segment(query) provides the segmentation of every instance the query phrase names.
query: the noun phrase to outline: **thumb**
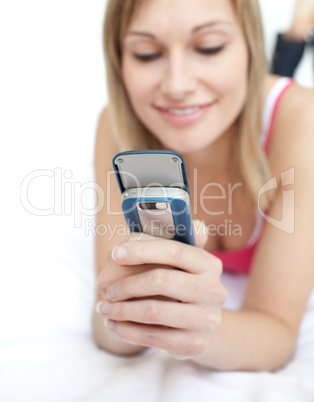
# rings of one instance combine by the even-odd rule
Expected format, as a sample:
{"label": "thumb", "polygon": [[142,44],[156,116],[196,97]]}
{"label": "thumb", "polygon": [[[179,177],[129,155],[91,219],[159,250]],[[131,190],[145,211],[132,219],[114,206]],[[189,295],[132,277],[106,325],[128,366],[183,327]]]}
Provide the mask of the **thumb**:
{"label": "thumb", "polygon": [[208,235],[204,221],[197,220],[193,220],[192,225],[193,223],[193,229],[195,240],[195,244],[197,247],[204,248],[207,242],[208,236]]}

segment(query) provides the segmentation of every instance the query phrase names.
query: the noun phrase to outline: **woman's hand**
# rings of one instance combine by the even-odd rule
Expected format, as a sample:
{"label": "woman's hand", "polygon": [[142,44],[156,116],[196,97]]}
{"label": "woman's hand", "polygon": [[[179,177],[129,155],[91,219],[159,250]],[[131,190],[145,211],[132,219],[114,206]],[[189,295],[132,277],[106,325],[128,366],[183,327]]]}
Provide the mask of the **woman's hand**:
{"label": "woman's hand", "polygon": [[[98,280],[98,285],[105,298],[104,302],[98,303],[98,311],[106,318],[107,326],[122,340],[143,346],[163,349],[178,357],[187,358],[201,355],[206,349],[211,334],[220,324],[222,306],[226,299],[226,291],[220,282],[222,267],[221,261],[203,249],[178,242],[137,234],[124,239],[119,245],[114,248],[108,257],[107,265]],[[196,236],[196,242],[199,247],[205,243],[204,236]]]}

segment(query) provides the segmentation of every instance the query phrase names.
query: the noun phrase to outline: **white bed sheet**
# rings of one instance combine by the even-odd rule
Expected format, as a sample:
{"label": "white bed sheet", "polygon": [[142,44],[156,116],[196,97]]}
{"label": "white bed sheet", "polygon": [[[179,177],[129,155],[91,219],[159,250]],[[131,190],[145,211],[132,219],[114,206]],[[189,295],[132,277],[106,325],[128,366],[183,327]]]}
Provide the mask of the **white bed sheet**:
{"label": "white bed sheet", "polygon": [[[124,358],[111,355],[97,348],[92,340],[89,328],[89,319],[92,308],[92,301],[89,295],[93,290],[92,280],[81,282],[75,290],[69,277],[68,288],[69,300],[72,292],[81,295],[77,300],[77,305],[72,304],[64,316],[63,323],[57,322],[58,313],[49,318],[46,314],[37,327],[36,333],[32,324],[32,333],[20,331],[21,335],[0,343],[1,366],[0,391],[1,401],[23,402],[90,401],[179,402],[202,401],[267,402],[309,402],[314,400],[314,294],[312,297],[302,324],[298,345],[294,359],[284,368],[275,373],[263,372],[254,373],[244,372],[213,372],[198,367],[186,361],[179,361],[158,350],[150,350],[136,357]],[[223,280],[229,292],[227,307],[236,309],[241,303],[246,284],[246,277],[223,274]],[[29,307],[27,302],[19,314],[24,317],[19,325],[35,320],[27,311]],[[75,261],[59,261],[60,266],[66,269],[65,265]],[[74,325],[79,315],[82,322],[80,326]],[[91,264],[87,269],[92,275]],[[35,316],[39,317],[39,311],[35,311]]]}

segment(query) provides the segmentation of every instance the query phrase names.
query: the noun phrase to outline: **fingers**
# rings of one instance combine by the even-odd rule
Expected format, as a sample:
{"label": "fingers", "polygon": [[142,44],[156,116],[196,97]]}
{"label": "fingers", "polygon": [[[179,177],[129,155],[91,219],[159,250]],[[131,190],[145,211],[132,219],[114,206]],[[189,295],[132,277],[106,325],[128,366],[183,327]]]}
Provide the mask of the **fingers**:
{"label": "fingers", "polygon": [[195,357],[203,353],[209,341],[210,335],[207,331],[192,331],[180,329],[170,329],[165,327],[139,324],[131,322],[120,322],[109,320],[107,323],[108,328],[112,330],[120,339],[133,344],[165,350],[167,351],[176,357],[183,358],[190,358]]}
{"label": "fingers", "polygon": [[218,277],[209,274],[205,275],[201,278],[197,276],[179,270],[167,269],[160,267],[135,275],[122,278],[106,288],[101,289],[106,292],[106,298],[114,302],[119,301],[155,296],[162,296],[186,303],[194,303],[208,305],[222,305],[226,299],[226,293],[225,289],[220,282]]}
{"label": "fingers", "polygon": [[195,240],[195,244],[197,247],[204,248],[206,244],[208,239],[208,235],[204,221],[197,220],[193,220],[192,225],[193,223],[193,231]]}
{"label": "fingers", "polygon": [[[195,273],[200,272],[209,267],[215,272],[221,273],[221,262],[213,256],[205,252],[198,258],[196,251],[197,247],[188,246],[178,242],[158,238],[142,233],[132,233],[119,242],[114,249],[108,252],[106,266],[97,279],[98,283],[103,288],[107,287],[113,282],[121,278],[139,273],[150,269],[155,265],[171,265],[181,269],[191,270]],[[207,236],[204,224],[200,221],[193,221],[195,237],[197,246],[203,247],[207,240]],[[136,255],[140,258],[131,259],[131,254]],[[127,260],[125,252],[129,249],[129,254]],[[178,261],[182,255],[183,264]],[[128,265],[133,265],[131,272]],[[181,249],[185,251],[183,256]],[[161,259],[161,253],[165,254]],[[145,253],[140,254],[142,249]],[[197,266],[194,264],[197,260]],[[151,253],[154,248],[155,252]]]}
{"label": "fingers", "polygon": [[[153,268],[153,265],[143,265],[133,266],[132,271],[126,266],[116,264],[112,257],[112,248],[107,254],[107,258],[106,265],[97,278],[97,282],[99,286],[99,289],[102,293],[102,290],[107,288],[111,283],[116,281],[121,278],[139,273]],[[141,233],[130,233],[130,234],[118,242],[117,245],[122,245],[125,243],[135,243],[144,240],[148,242],[156,241],[160,240],[151,236]]]}
{"label": "fingers", "polygon": [[[103,291],[105,302],[97,303],[98,312],[102,314],[108,328],[124,341],[144,346],[163,349],[180,358],[196,356],[204,351],[211,333],[219,326],[221,318],[221,308],[227,297],[225,289],[221,284],[219,278],[222,271],[222,265],[220,260],[200,248],[204,243],[204,236],[200,235],[197,241],[198,248],[172,240],[158,239],[145,235],[139,240],[134,236],[116,246],[108,256],[107,266],[98,282],[99,289]],[[198,234],[202,230],[198,225]]]}
{"label": "fingers", "polygon": [[[192,223],[193,228],[193,232],[195,239],[196,246],[202,248],[206,245],[208,239],[208,235],[204,221],[198,220],[193,220]],[[124,243],[129,240],[130,241],[145,240],[150,241],[154,241],[163,240],[162,238],[142,233],[130,233],[130,235],[126,238],[121,241],[120,240],[120,244]]]}
{"label": "fingers", "polygon": [[112,252],[112,257],[115,262],[121,265],[161,264],[173,266],[191,273],[201,273],[210,270],[220,275],[222,271],[222,264],[220,260],[204,250],[172,240],[148,241],[144,240],[142,241],[125,243],[122,245],[115,247]]}
{"label": "fingers", "polygon": [[210,332],[217,328],[220,322],[220,309],[216,308],[206,308],[195,305],[188,305],[177,302],[178,303],[149,299],[147,300],[141,300],[124,302],[110,303],[106,302],[99,305],[98,308],[101,314],[111,320],[118,321],[129,321],[148,325],[163,326],[180,329],[199,330],[206,330]]}

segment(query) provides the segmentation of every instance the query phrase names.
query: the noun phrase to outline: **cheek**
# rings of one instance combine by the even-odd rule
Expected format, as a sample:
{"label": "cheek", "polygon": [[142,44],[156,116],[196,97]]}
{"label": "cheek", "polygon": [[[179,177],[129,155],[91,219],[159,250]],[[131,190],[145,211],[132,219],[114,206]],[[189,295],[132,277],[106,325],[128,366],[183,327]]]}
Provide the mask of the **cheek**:
{"label": "cheek", "polygon": [[122,70],[122,76],[125,87],[129,98],[133,107],[137,110],[136,105],[141,102],[148,101],[154,85],[152,81],[152,74],[148,74],[146,70],[145,72],[131,61],[125,60]]}
{"label": "cheek", "polygon": [[241,87],[247,81],[248,75],[248,57],[246,49],[244,46],[235,46],[230,53],[226,55],[225,59],[221,61],[220,66],[216,68],[217,75],[216,79],[217,84],[221,86],[226,91]]}
{"label": "cheek", "polygon": [[226,107],[230,107],[230,111],[236,111],[239,113],[243,106],[247,95],[248,79],[248,57],[246,49],[242,47],[234,50],[233,54],[230,54],[228,58],[221,66],[222,67],[215,70],[215,74],[212,78],[212,82],[216,83],[217,90],[224,99]]}

